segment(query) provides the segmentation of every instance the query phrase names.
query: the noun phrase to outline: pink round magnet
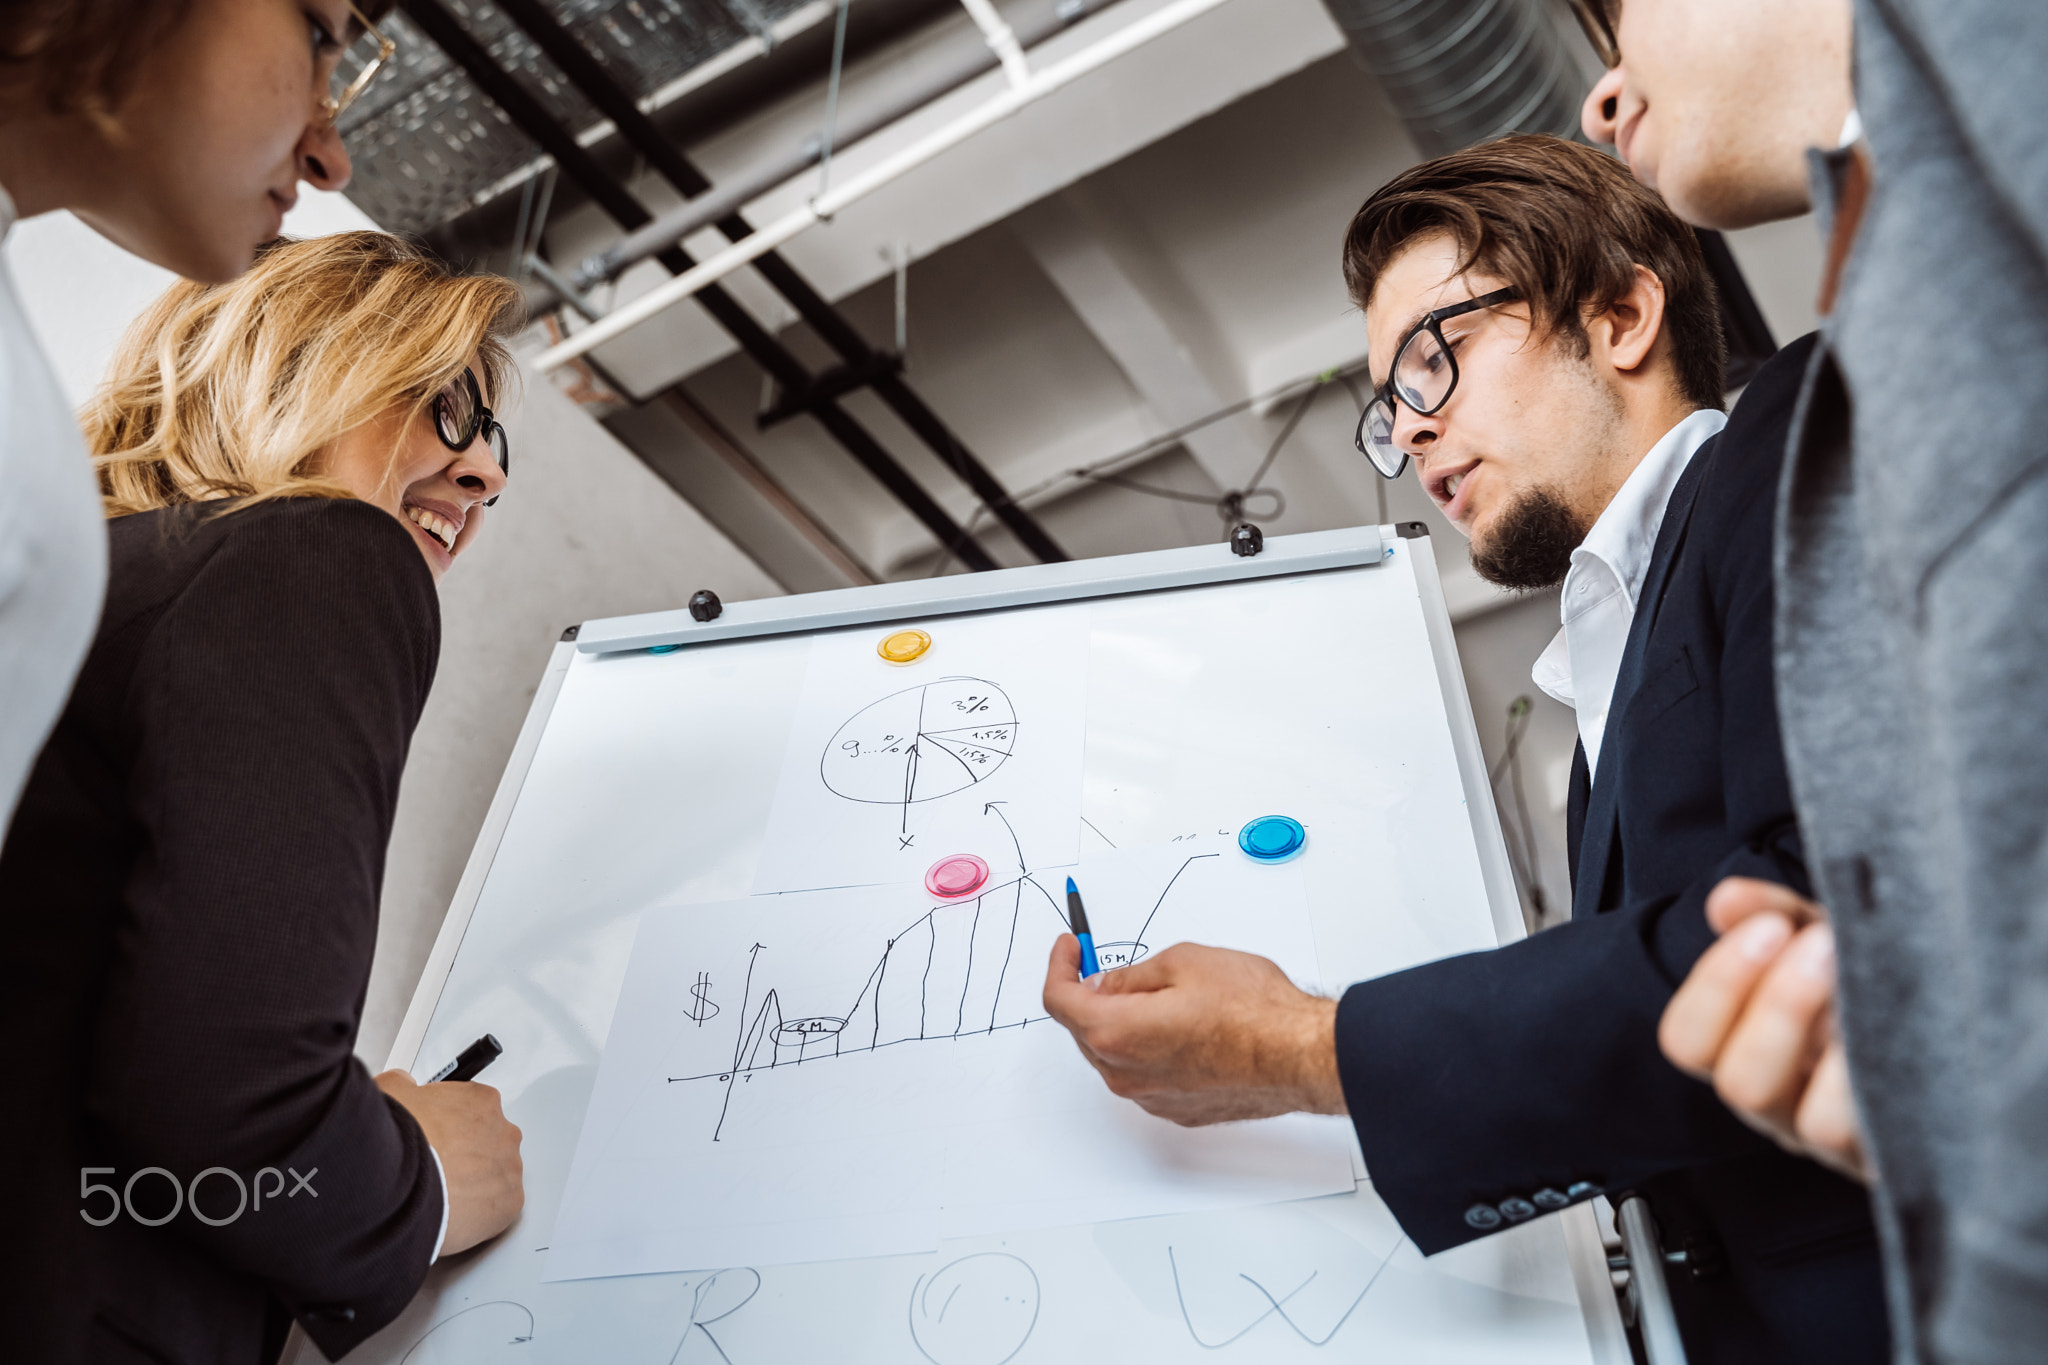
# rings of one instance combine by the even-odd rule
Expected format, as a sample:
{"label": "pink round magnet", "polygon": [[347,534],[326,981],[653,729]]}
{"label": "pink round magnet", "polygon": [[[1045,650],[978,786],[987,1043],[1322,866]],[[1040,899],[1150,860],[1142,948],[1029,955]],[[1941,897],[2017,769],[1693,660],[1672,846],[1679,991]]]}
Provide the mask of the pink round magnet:
{"label": "pink round magnet", "polygon": [[926,889],[933,895],[948,900],[962,899],[976,893],[985,885],[989,877],[989,865],[980,857],[970,854],[957,854],[943,858],[928,870],[925,880]]}

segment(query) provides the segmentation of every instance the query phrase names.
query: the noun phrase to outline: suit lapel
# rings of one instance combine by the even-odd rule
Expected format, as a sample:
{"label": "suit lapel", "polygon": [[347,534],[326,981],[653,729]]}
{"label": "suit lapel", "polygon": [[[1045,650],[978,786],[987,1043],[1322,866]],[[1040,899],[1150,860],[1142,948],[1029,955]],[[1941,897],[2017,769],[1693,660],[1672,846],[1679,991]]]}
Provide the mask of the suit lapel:
{"label": "suit lapel", "polygon": [[1630,630],[1602,737],[1603,765],[1593,779],[1579,842],[1574,883],[1573,918],[1591,918],[1606,902],[1607,881],[1614,872],[1614,854],[1618,833],[1620,780],[1617,742],[1628,705],[1640,684],[1647,641],[1654,628],[1678,553],[1683,545],[1699,487],[1719,434],[1700,445],[1671,494]]}

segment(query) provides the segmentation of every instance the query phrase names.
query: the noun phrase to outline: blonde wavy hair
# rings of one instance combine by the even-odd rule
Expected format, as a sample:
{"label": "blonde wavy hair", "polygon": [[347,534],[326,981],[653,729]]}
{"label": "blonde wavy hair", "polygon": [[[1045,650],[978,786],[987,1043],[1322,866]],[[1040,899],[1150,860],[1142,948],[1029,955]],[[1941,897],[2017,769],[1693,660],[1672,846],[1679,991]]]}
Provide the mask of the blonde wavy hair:
{"label": "blonde wavy hair", "polygon": [[264,250],[248,273],[223,285],[178,282],[129,327],[121,341],[106,380],[80,416],[109,519],[184,503],[230,500],[237,507],[283,497],[350,497],[351,491],[313,471],[318,455],[336,438],[402,403],[416,415],[474,359],[487,402],[497,404],[515,370],[504,341],[523,320],[523,298],[514,284],[495,276],[457,274],[413,244],[382,232],[355,231],[309,240],[282,239]]}

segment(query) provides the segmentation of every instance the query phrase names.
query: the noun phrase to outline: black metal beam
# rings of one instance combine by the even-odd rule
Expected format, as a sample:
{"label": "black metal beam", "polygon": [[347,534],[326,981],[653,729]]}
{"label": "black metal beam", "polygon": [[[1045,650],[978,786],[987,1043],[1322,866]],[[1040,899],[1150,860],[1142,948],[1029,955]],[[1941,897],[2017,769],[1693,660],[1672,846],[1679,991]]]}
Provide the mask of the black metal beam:
{"label": "black metal beam", "polygon": [[[437,0],[399,0],[406,14],[441,48],[504,113],[556,161],[557,167],[627,231],[650,221],[652,214],[598,165],[595,160],[520,83],[506,73]],[[933,533],[942,548],[976,571],[997,568],[997,563],[869,432],[835,402],[821,402],[810,410],[823,427]],[[694,298],[785,389],[808,390],[813,381],[810,372],[718,285],[701,290]],[[687,271],[695,262],[678,246],[656,256],[673,275]]]}
{"label": "black metal beam", "polygon": [[890,353],[878,353],[874,363],[868,367],[840,366],[817,374],[809,390],[799,392],[779,391],[774,401],[756,415],[756,428],[763,430],[810,411],[819,401],[833,401],[847,393],[871,386],[886,372],[892,372],[902,364],[900,357]]}
{"label": "black metal beam", "polygon": [[[555,18],[541,0],[494,0],[495,5],[521,28],[577,88],[607,116],[630,145],[686,199],[710,190],[711,182],[652,122],[591,52]],[[1030,513],[1015,503],[1000,482],[898,374],[882,373],[867,386],[955,473],[1041,562],[1063,561],[1069,558]],[[851,373],[877,373],[877,355],[855,328],[777,252],[768,252],[751,264],[841,358]],[[733,242],[753,234],[753,227],[736,211],[716,220],[720,230]]]}

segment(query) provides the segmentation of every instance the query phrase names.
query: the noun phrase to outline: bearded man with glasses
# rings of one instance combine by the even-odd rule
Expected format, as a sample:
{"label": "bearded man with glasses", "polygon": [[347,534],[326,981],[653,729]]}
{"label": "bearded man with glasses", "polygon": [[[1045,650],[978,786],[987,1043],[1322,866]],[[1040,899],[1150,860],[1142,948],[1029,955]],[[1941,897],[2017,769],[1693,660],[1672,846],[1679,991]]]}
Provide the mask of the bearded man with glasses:
{"label": "bearded man with glasses", "polygon": [[1581,743],[1571,784],[1574,920],[1521,942],[1355,984],[1337,1002],[1303,994],[1262,957],[1184,945],[1082,984],[1072,938],[1055,946],[1044,999],[1113,1089],[1160,1116],[1195,1125],[1300,1110],[1350,1115],[1377,1192],[1423,1254],[1432,1254],[1601,1194],[1645,1196],[1668,1246],[1687,1255],[1671,1287],[1694,1365],[1885,1361],[1888,1348],[1876,1239],[1865,1189],[1755,1132],[1658,1052],[1657,1024],[1676,984],[1713,940],[1705,897],[1724,876],[1743,875],[1802,890],[1810,885],[1780,746],[1772,678],[1772,498],[1811,337],[1794,343],[1757,373],[1731,416],[1721,413],[1724,349],[1712,287],[1693,232],[1609,155],[1553,138],[1516,137],[1455,153],[1399,175],[1361,208],[1345,239],[1346,284],[1365,315],[1375,389],[1356,438],[1379,475],[1397,478],[1411,462],[1490,580],[1520,589],[1562,585],[1562,630],[1533,667],[1536,683],[1576,710]]}

